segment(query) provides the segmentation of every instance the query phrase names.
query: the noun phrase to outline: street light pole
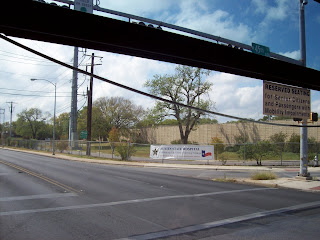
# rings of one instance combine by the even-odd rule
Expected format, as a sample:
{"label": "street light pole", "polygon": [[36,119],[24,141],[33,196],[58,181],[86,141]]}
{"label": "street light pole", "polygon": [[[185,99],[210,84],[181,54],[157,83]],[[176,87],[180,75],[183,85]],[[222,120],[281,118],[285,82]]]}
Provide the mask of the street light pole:
{"label": "street light pole", "polygon": [[[308,140],[307,123],[307,119],[305,118],[306,119],[302,119],[302,125],[300,133],[300,167],[299,176],[304,177],[308,177],[308,172],[307,168],[308,162],[307,158],[308,148]],[[299,8],[300,10],[299,14],[300,22],[300,44],[301,60],[304,67],[306,67],[306,50],[305,29],[305,5],[307,5],[308,1],[306,0],[300,0],[300,4]]]}
{"label": "street light pole", "polygon": [[54,114],[53,131],[53,144],[52,155],[55,155],[55,130],[56,114],[56,84],[48,80],[44,79],[37,79],[33,78],[29,80],[34,81],[45,81],[51,83],[54,87],[54,91],[55,95],[54,100]]}

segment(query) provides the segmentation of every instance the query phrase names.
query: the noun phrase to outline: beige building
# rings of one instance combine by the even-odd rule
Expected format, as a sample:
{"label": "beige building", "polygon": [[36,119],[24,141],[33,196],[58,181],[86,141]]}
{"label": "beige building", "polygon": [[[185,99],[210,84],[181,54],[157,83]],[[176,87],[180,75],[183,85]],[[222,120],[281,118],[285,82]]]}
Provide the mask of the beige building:
{"label": "beige building", "polygon": [[[245,122],[246,123],[239,122],[241,123],[208,124],[200,125],[189,135],[188,141],[201,144],[206,144],[210,143],[213,137],[217,137],[225,143],[235,143],[235,136],[246,135],[251,143],[261,140],[268,140],[273,135],[280,132],[287,134],[287,141],[293,133],[300,135],[300,127],[287,127]],[[159,127],[143,129],[142,133],[149,143],[156,144],[169,144],[173,141],[180,139],[179,129],[178,126],[157,126]],[[319,143],[320,139],[320,127],[308,128],[308,138],[314,137]],[[272,123],[276,123],[294,125],[298,125],[298,123],[291,120],[287,121],[271,121]],[[320,121],[316,123],[310,123],[309,126],[320,126]]]}

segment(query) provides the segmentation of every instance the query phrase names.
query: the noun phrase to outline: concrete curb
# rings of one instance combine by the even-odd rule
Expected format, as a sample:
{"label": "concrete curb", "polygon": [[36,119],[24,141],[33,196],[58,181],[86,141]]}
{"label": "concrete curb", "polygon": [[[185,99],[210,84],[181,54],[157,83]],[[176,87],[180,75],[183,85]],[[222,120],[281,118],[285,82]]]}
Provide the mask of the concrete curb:
{"label": "concrete curb", "polygon": [[311,192],[320,192],[320,180],[301,180],[294,178],[277,178],[279,179],[269,180],[261,180],[241,179],[236,179],[236,182],[256,185],[269,187],[273,187],[277,188],[277,187],[297,190]]}

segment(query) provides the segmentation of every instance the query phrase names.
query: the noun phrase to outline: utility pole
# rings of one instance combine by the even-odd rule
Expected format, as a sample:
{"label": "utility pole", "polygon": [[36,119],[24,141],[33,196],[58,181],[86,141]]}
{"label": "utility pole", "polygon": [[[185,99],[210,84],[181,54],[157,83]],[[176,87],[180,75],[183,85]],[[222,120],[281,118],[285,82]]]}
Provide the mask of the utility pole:
{"label": "utility pole", "polygon": [[[77,148],[78,144],[77,143],[78,139],[77,126],[77,90],[78,72],[77,70],[73,70],[72,89],[71,105],[70,122],[70,147],[73,148]],[[74,57],[73,66],[76,68],[78,68],[78,47],[74,47]]]}
{"label": "utility pole", "polygon": [[9,108],[10,112],[10,119],[9,132],[9,136],[11,139],[12,135],[12,129],[11,131],[12,127],[12,120],[13,108],[13,104],[16,104],[13,102],[6,102],[10,104]]}
{"label": "utility pole", "polygon": [[4,147],[4,132],[5,118],[5,109],[0,108],[0,122],[1,120],[1,114],[3,114],[3,120],[1,135],[2,143],[2,147]]}
{"label": "utility pole", "polygon": [[[305,118],[306,119],[302,119],[302,126],[300,132],[300,169],[299,176],[308,178],[311,175],[308,172],[307,168],[308,164],[308,140],[307,123],[307,119]],[[306,51],[305,30],[305,5],[307,5],[308,1],[306,0],[300,0],[299,8],[300,10],[299,19],[300,17],[300,45],[301,57],[301,61],[304,67],[306,67]]]}
{"label": "utility pole", "polygon": [[[90,156],[91,152],[90,144],[91,138],[91,134],[92,116],[92,101],[93,83],[93,76],[91,76],[90,79],[89,90],[87,90],[88,101],[87,116],[87,148],[86,155]],[[94,53],[92,53],[91,60],[91,72],[93,75],[94,69]]]}
{"label": "utility pole", "polygon": [[[91,128],[92,130],[92,102],[93,84],[93,76],[91,76],[90,79],[89,90],[87,90],[88,101],[87,114],[87,146],[86,155],[90,156],[91,152],[90,144],[92,133]],[[95,56],[93,52],[91,56],[91,74],[95,73],[94,72],[94,65],[102,65],[100,64],[95,64],[94,62],[94,58],[98,56]],[[99,57],[97,58],[101,58],[103,57]]]}

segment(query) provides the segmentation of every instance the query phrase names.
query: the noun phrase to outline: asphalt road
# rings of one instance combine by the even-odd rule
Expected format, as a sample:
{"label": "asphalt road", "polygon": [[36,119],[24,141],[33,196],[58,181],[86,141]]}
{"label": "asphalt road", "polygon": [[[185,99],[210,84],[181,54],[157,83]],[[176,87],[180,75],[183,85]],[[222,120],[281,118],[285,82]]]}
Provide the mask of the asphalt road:
{"label": "asphalt road", "polygon": [[[173,171],[164,169],[115,166],[69,161],[0,149],[0,240],[31,239],[154,239],[160,238],[172,239],[317,239],[320,222],[320,194],[231,183],[216,182],[199,178],[198,170],[185,172],[181,170]],[[205,171],[200,178],[206,178],[209,173]],[[249,174],[240,172],[235,174]]]}

